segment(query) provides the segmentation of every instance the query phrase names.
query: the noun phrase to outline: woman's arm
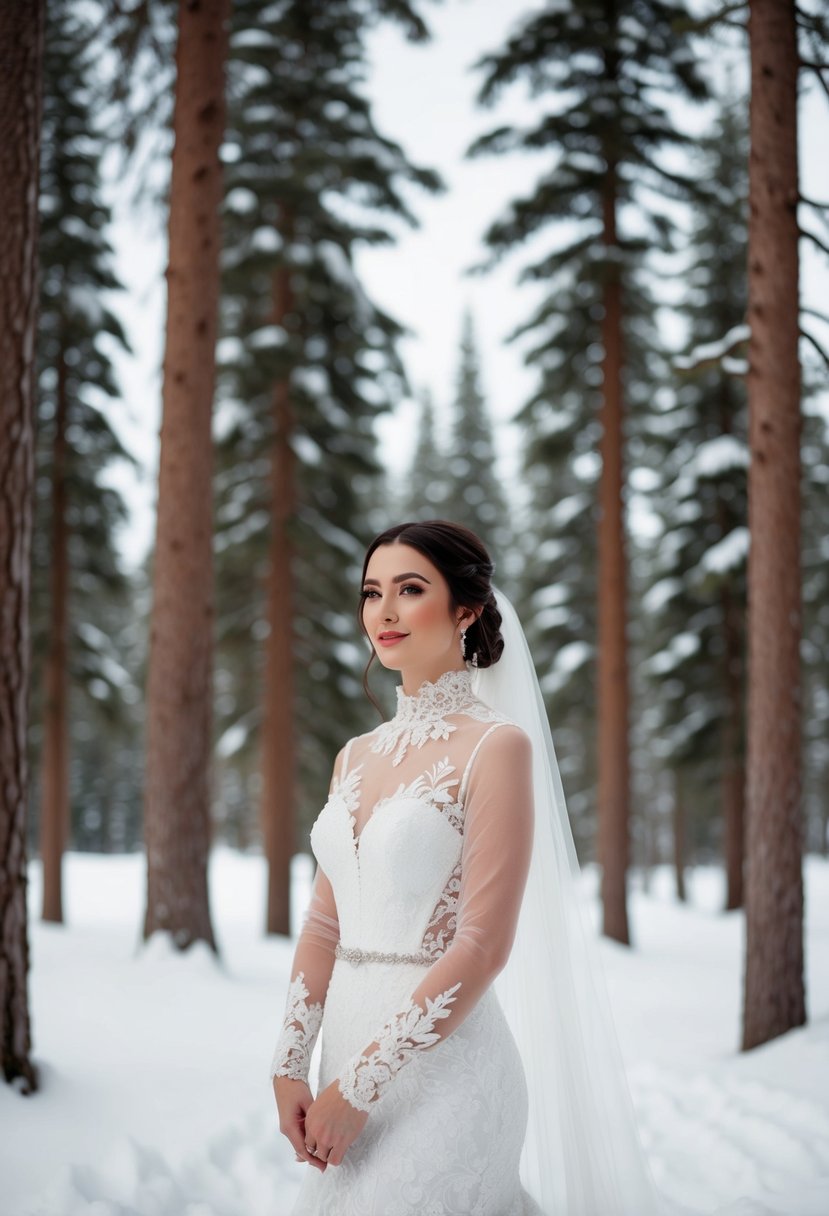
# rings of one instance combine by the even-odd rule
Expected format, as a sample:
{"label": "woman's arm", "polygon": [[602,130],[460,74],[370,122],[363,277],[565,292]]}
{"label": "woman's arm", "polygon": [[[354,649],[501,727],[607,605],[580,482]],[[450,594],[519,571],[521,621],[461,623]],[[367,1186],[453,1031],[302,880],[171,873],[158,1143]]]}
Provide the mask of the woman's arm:
{"label": "woman's arm", "polygon": [[[298,1158],[323,1169],[326,1165],[306,1150],[304,1123],[305,1115],[313,1100],[308,1084],[308,1076],[312,1052],[319,1033],[327,991],[335,959],[334,951],[339,939],[339,924],[333,889],[325,873],[318,867],[309,904],[295,950],[282,1027],[274,1050],[270,1071],[280,1119],[280,1128],[295,1149]],[[342,750],[337,757],[329,793],[332,789],[342,762]]]}

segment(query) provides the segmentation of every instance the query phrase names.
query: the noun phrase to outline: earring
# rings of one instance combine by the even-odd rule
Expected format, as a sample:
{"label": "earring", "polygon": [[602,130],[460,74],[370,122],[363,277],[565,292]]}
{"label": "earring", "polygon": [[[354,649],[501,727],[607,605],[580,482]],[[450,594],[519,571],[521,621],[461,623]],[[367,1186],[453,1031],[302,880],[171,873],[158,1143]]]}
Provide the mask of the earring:
{"label": "earring", "polygon": [[466,653],[465,649],[466,637],[466,629],[465,627],[461,629],[460,638],[461,636],[461,656],[464,661],[466,661]]}

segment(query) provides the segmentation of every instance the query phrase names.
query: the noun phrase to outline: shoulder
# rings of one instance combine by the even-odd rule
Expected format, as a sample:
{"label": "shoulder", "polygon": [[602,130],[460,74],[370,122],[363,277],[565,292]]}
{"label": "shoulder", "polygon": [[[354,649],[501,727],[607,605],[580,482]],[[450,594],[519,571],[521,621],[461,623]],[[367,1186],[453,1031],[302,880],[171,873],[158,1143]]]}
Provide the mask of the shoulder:
{"label": "shoulder", "polygon": [[522,727],[506,717],[499,716],[498,720],[490,723],[479,729],[479,736],[470,756],[468,767],[468,775],[474,775],[477,769],[479,776],[484,776],[493,769],[514,772],[518,769],[530,767],[532,758],[532,745],[530,737]]}
{"label": "shoulder", "polygon": [[520,725],[505,717],[500,717],[498,721],[487,728],[482,739],[482,746],[486,747],[489,752],[510,754],[516,757],[525,756],[529,758],[532,754],[532,746],[530,736]]}

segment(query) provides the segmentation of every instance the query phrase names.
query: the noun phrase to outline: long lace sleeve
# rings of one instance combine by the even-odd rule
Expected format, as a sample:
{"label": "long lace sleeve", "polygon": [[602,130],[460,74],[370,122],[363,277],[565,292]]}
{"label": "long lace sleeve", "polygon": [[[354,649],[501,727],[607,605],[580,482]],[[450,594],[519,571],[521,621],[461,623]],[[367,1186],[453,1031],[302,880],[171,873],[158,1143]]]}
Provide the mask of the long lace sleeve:
{"label": "long lace sleeve", "polygon": [[[281,1076],[307,1081],[312,1052],[321,1026],[325,999],[335,960],[335,948],[339,940],[339,925],[336,905],[330,881],[318,866],[308,908],[305,915],[295,951],[282,1028],[277,1041],[271,1064],[270,1077]],[[341,765],[342,751],[335,764],[335,775]]]}
{"label": "long lace sleeve", "polygon": [[367,1112],[415,1053],[432,1047],[453,1033],[465,1020],[508,959],[513,942],[530,862],[533,832],[532,751],[528,735],[518,726],[505,724],[492,731],[472,763],[465,801],[464,837],[461,859],[462,871],[455,936],[445,953],[432,965],[405,1005],[380,1029],[374,1041],[347,1062],[338,1077],[339,1090],[352,1106]]}

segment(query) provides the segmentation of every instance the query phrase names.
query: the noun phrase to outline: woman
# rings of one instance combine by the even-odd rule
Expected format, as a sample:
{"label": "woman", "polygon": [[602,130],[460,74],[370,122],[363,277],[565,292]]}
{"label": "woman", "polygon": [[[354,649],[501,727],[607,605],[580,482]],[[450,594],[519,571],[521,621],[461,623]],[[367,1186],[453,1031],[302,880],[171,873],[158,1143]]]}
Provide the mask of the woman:
{"label": "woman", "polygon": [[[337,757],[328,799],[310,833],[318,866],[310,905],[296,949],[285,1017],[271,1068],[281,1127],[300,1159],[310,1166],[292,1216],[558,1216],[644,1216],[656,1207],[627,1106],[619,1119],[606,1113],[605,1083],[591,1082],[591,1027],[597,1026],[593,985],[580,998],[577,979],[584,965],[566,897],[567,842],[549,845],[534,795],[550,804],[550,762],[537,729],[520,726],[530,677],[517,678],[523,636],[516,620],[500,683],[489,701],[475,691],[505,651],[501,608],[513,610],[491,584],[493,566],[480,539],[461,526],[438,520],[392,527],[372,541],[364,562],[360,620],[379,661],[402,674],[393,718],[347,743]],[[509,1024],[492,981],[512,968],[515,979],[503,991],[517,1009]],[[308,1088],[308,1068],[324,1016],[317,1099]],[[493,702],[512,703],[517,714],[502,713]],[[530,914],[520,913],[526,886]]]}

